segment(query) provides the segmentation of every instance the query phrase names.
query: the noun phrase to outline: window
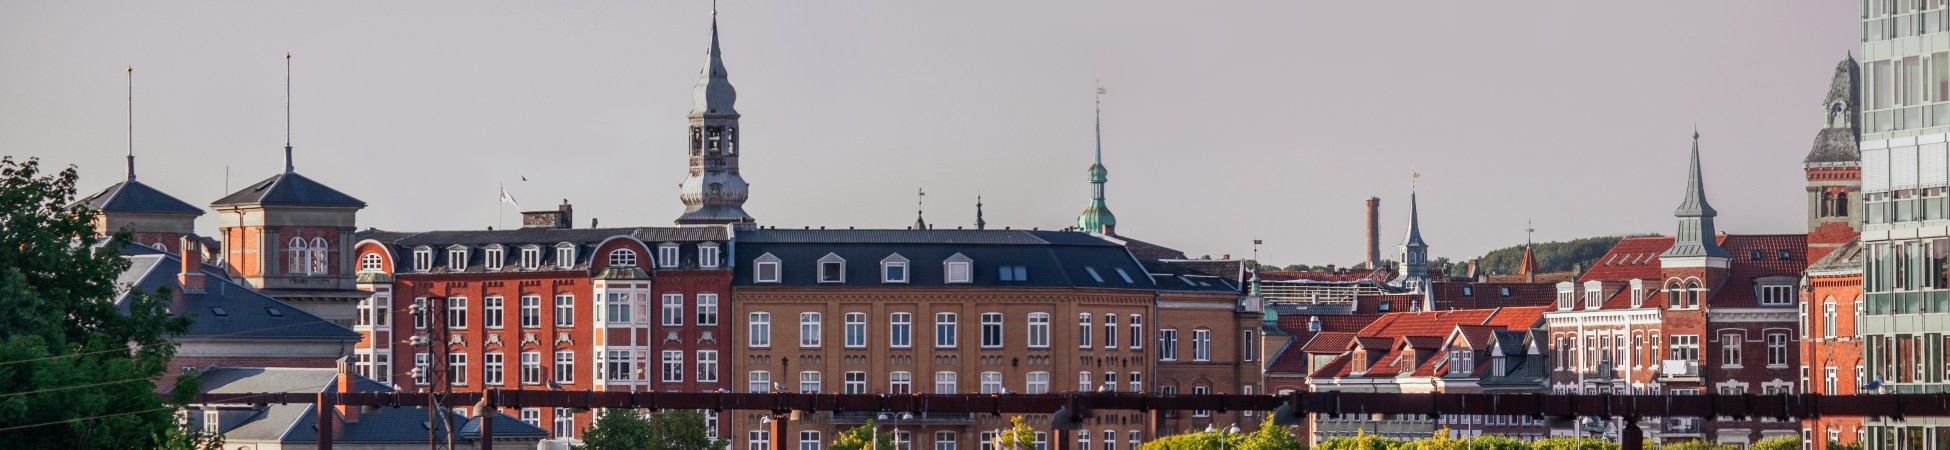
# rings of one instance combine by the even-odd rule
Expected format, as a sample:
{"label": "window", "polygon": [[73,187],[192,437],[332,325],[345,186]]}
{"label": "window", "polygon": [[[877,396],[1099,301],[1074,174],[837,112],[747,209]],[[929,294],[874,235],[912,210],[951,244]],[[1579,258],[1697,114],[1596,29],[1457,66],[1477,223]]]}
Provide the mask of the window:
{"label": "window", "polygon": [[821,328],[822,314],[814,312],[800,313],[800,330],[799,328],[800,338],[799,344],[801,348],[809,347],[819,347],[821,344]]}
{"label": "window", "polygon": [[423,386],[429,384],[428,375],[432,368],[430,364],[430,353],[416,353],[414,360],[414,367],[420,370],[413,377],[414,384]]}
{"label": "window", "polygon": [[896,449],[901,450],[912,450],[912,440],[913,442],[912,432],[896,430],[892,434],[892,441]]}
{"label": "window", "polygon": [[720,256],[720,249],[718,243],[706,242],[699,245],[698,249],[699,255],[699,266],[703,268],[719,268],[721,259]]}
{"label": "window", "polygon": [[[1200,385],[1198,386],[1193,386],[1191,394],[1194,396],[1204,396],[1209,395],[1213,392],[1211,386]],[[1210,410],[1195,410],[1191,413],[1193,417],[1208,417],[1212,414]]]}
{"label": "window", "polygon": [[697,353],[697,381],[701,383],[714,383],[718,381],[718,351],[714,350],[699,350]]}
{"label": "window", "polygon": [[1823,308],[1822,324],[1823,330],[1823,337],[1828,338],[1832,338],[1836,337],[1837,305],[1832,301],[1824,303]]}
{"label": "window", "polygon": [[326,241],[322,238],[313,238],[308,252],[309,258],[309,273],[314,274],[326,274],[330,272],[329,267],[329,247]]}
{"label": "window", "polygon": [[[419,272],[426,272],[431,269],[433,256],[432,248],[423,246],[415,249],[414,254],[414,271]],[[297,273],[295,267],[301,267],[301,262],[294,259],[292,263],[293,273]],[[302,245],[301,241],[294,238],[293,245]]]}
{"label": "window", "polygon": [[706,437],[715,442],[719,437],[719,412],[715,410],[707,409],[698,410],[703,415],[706,433]]}
{"label": "window", "polygon": [[956,393],[957,385],[957,373],[948,371],[935,372],[935,394],[952,394]]}
{"label": "window", "polygon": [[1087,393],[1092,391],[1093,379],[1092,373],[1088,371],[1079,372],[1078,381],[1078,392],[1083,392]]}
{"label": "window", "polygon": [[[1117,432],[1113,430],[1103,430],[1103,450],[1116,450],[1116,444]],[[1086,449],[1079,449],[1082,450],[1088,450]]]}
{"label": "window", "polygon": [[1839,394],[1838,387],[1838,367],[1829,366],[1825,368],[1825,378],[1824,383],[1825,391],[1821,392],[1824,394],[1833,395]]}
{"label": "window", "polygon": [[522,255],[520,264],[522,269],[532,270],[540,268],[541,255],[540,248],[536,246],[531,245],[522,247]]}
{"label": "window", "polygon": [[912,343],[912,313],[899,312],[890,314],[890,345],[895,348],[910,348]]}
{"label": "window", "polygon": [[1143,391],[1142,377],[1142,373],[1133,371],[1128,374],[1128,378],[1129,392],[1137,393]]}
{"label": "window", "polygon": [[532,426],[540,427],[540,408],[524,408],[520,410],[520,419],[522,422]]}
{"label": "window", "polygon": [[1104,348],[1109,349],[1114,349],[1118,347],[1117,334],[1117,316],[1113,314],[1106,314],[1104,317]]}
{"label": "window", "polygon": [[697,295],[697,320],[696,325],[701,326],[714,326],[718,325],[718,295],[714,293],[702,293]]}
{"label": "window", "polygon": [[1193,361],[1209,361],[1211,357],[1211,331],[1207,329],[1195,329],[1193,337]]}
{"label": "window", "polygon": [[937,348],[951,348],[956,346],[957,324],[957,315],[954,313],[937,313],[935,316],[935,339]]}
{"label": "window", "polygon": [[821,393],[822,374],[818,371],[802,371],[799,375],[799,386],[798,388],[800,393]]}
{"label": "window", "polygon": [[450,385],[463,386],[467,385],[468,366],[466,353],[453,353],[448,355],[448,363],[447,372]]}
{"label": "window", "polygon": [[1741,366],[1741,336],[1738,334],[1725,334],[1721,336],[1720,345],[1722,352],[1723,360],[1722,364],[1725,366],[1737,367]]}
{"label": "window", "polygon": [[[1140,431],[1133,430],[1128,432],[1128,445],[1131,450],[1136,450],[1139,448],[1142,435]],[[1245,413],[1250,414],[1252,410],[1246,410]],[[1038,441],[1040,445],[1040,439]]]}
{"label": "window", "polygon": [[983,313],[980,315],[981,337],[981,347],[986,348],[1000,348],[1003,344],[1002,327],[1003,317],[1001,313]]}
{"label": "window", "polygon": [[1103,283],[1103,279],[1100,274],[1096,271],[1094,267],[1085,266],[1085,269],[1088,275],[1090,275],[1093,280],[1098,283]]}
{"label": "window", "polygon": [[1116,372],[1106,371],[1104,375],[1103,383],[1100,388],[1103,392],[1115,392],[1118,382],[1118,376]]}
{"label": "window", "polygon": [[845,260],[833,253],[828,253],[827,255],[818,260],[817,268],[818,276],[817,280],[821,283],[841,283],[845,282]]}
{"label": "window", "polygon": [[[428,321],[426,314],[416,312],[412,314],[413,320],[413,327],[416,329],[426,329]],[[413,308],[421,308],[416,311],[424,311],[428,304],[425,298],[415,298]]]}
{"label": "window", "polygon": [[521,328],[539,328],[540,324],[540,297],[536,296],[524,296],[520,298],[520,305],[519,320]]}
{"label": "window", "polygon": [[1766,306],[1780,306],[1793,305],[1797,296],[1797,287],[1793,285],[1767,285],[1758,287],[1760,304]]}
{"label": "window", "polygon": [[497,243],[484,248],[484,267],[488,270],[499,270],[504,267],[505,259],[505,248]]}
{"label": "window", "polygon": [[448,247],[448,262],[447,267],[449,271],[459,272],[465,270],[468,265],[468,251],[467,247],[459,245]]}
{"label": "window", "polygon": [[608,259],[608,265],[612,267],[632,267],[636,266],[637,258],[636,252],[629,249],[618,249],[610,252]]}
{"label": "window", "polygon": [[484,311],[483,322],[485,327],[491,329],[503,329],[505,316],[504,299],[498,296],[491,296],[484,298]]}
{"label": "window", "polygon": [[1700,342],[1699,335],[1673,335],[1668,337],[1669,343],[1668,350],[1670,360],[1693,361],[1699,361],[1699,346]]}
{"label": "window", "polygon": [[798,450],[820,450],[820,433],[816,431],[799,431]]}
{"label": "window", "polygon": [[576,250],[574,244],[562,243],[557,246],[556,251],[556,267],[563,269],[568,269],[575,266]]}
{"label": "window", "polygon": [[1668,284],[1666,288],[1666,292],[1668,303],[1668,307],[1672,309],[1679,309],[1685,307],[1683,295],[1683,290],[1682,285],[1675,281]]}
{"label": "window", "polygon": [[541,373],[540,353],[536,352],[524,352],[520,354],[521,384],[532,385],[540,384],[542,378]]}
{"label": "window", "polygon": [[883,283],[906,283],[909,281],[908,260],[897,253],[889,256],[881,261],[881,271]]}
{"label": "window", "polygon": [[1078,318],[1078,336],[1080,348],[1090,348],[1092,345],[1092,315],[1088,313],[1081,313]]}
{"label": "window", "polygon": [[683,294],[679,293],[668,293],[662,295],[661,306],[661,324],[665,326],[681,326],[684,315],[683,308]]}
{"label": "window", "polygon": [[555,438],[562,439],[573,439],[574,429],[573,408],[554,408],[553,428]]}
{"label": "window", "polygon": [[968,283],[972,282],[972,260],[964,255],[958,253],[948,258],[944,263],[944,281],[947,283]]}
{"label": "window", "polygon": [[939,431],[935,433],[934,450],[956,450],[956,433],[947,431]]}
{"label": "window", "polygon": [[560,327],[571,327],[574,323],[574,298],[572,294],[557,294],[555,297],[555,326]]}
{"label": "window", "polygon": [[866,333],[866,313],[856,312],[844,313],[843,319],[844,321],[844,340],[843,345],[848,348],[864,348],[867,342]]}
{"label": "window", "polygon": [[1027,281],[1027,275],[1026,266],[1018,265],[1004,265],[998,266],[999,278],[1002,281],[1019,282]]}
{"label": "window", "polygon": [[1130,334],[1129,335],[1129,348],[1134,350],[1141,349],[1144,335],[1142,326],[1143,320],[1140,315],[1132,314],[1129,319]]}
{"label": "window", "polygon": [[[667,383],[675,383],[683,381],[684,368],[683,367],[685,357],[682,351],[672,350],[663,350],[661,356],[661,381]],[[700,352],[700,360],[702,360],[702,355]]]}
{"label": "window", "polygon": [[1077,450],[1091,450],[1091,436],[1092,432],[1088,430],[1079,430],[1075,433],[1078,437],[1078,443]]}
{"label": "window", "polygon": [[1159,358],[1164,361],[1175,361],[1177,353],[1177,347],[1176,347],[1178,336],[1177,330],[1172,328],[1164,328],[1159,330]]}
{"label": "window", "polygon": [[1049,392],[1050,376],[1049,372],[1029,372],[1025,377],[1026,382],[1025,389],[1025,394],[1044,394]]}
{"label": "window", "polygon": [[748,328],[749,347],[766,348],[770,346],[770,314],[765,312],[753,312],[748,315],[749,330]]}
{"label": "window", "polygon": [[448,325],[450,329],[465,329],[468,323],[467,310],[467,299],[463,297],[452,297],[447,299],[448,305]]}
{"label": "window", "polygon": [[1763,259],[1762,255],[1762,251],[1758,249],[1751,249],[1750,252],[1750,260],[1758,261]]}
{"label": "window", "polygon": [[1250,362],[1256,361],[1257,352],[1254,347],[1259,343],[1254,330],[1243,330],[1242,335],[1241,361]]}
{"label": "window", "polygon": [[628,350],[609,350],[598,355],[605,358],[597,364],[604,369],[604,379],[612,381],[626,381],[633,380],[634,374],[632,359],[632,352]]}
{"label": "window", "polygon": [[748,431],[748,445],[747,450],[769,450],[769,431],[761,430]]}
{"label": "window", "polygon": [[1030,313],[1027,320],[1028,326],[1028,333],[1027,340],[1029,348],[1048,348],[1050,345],[1050,314],[1046,313]]}
{"label": "window", "polygon": [[680,248],[678,244],[674,243],[664,243],[659,245],[657,265],[662,268],[674,268],[678,266]]}
{"label": "window", "polygon": [[360,269],[361,272],[379,272],[383,271],[383,259],[378,253],[367,253],[361,256]]}
{"label": "window", "polygon": [[631,311],[630,294],[622,292],[608,292],[606,298],[607,314],[607,318],[597,318],[600,320],[606,320],[607,323],[627,323],[631,321]]}
{"label": "window", "polygon": [[756,370],[748,373],[748,392],[753,393],[768,393],[772,392],[772,385],[769,372],[761,370]]}
{"label": "window", "polygon": [[761,283],[776,283],[780,282],[780,262],[778,258],[768,253],[754,260],[753,276],[754,282]]}
{"label": "window", "polygon": [[896,371],[890,373],[889,377],[890,383],[889,394],[912,394],[912,373],[904,371]]}
{"label": "window", "polygon": [[575,360],[574,353],[570,351],[556,351],[554,357],[555,357],[554,378],[555,382],[561,384],[573,384],[575,377]]}
{"label": "window", "polygon": [[1788,336],[1784,333],[1768,333],[1765,337],[1768,350],[1768,360],[1767,364],[1770,366],[1784,366],[1788,364]]}
{"label": "window", "polygon": [[483,353],[484,370],[483,383],[486,385],[500,385],[504,384],[504,354],[499,352]]}
{"label": "window", "polygon": [[1002,390],[1002,373],[998,371],[987,371],[980,374],[980,393],[985,394],[999,394]]}
{"label": "window", "polygon": [[852,372],[847,372],[843,374],[843,393],[848,394],[866,394],[867,377],[865,372],[854,371]]}

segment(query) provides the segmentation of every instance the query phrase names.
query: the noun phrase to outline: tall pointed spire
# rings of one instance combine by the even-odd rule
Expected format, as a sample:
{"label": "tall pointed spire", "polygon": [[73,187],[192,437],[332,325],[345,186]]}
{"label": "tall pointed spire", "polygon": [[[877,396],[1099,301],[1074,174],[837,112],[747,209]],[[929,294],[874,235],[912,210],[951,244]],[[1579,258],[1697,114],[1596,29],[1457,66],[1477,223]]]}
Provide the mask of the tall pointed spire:
{"label": "tall pointed spire", "polygon": [[712,10],[710,42],[707,51],[707,62],[693,88],[693,108],[688,115],[688,172],[680,187],[680,199],[686,210],[674,221],[677,225],[688,226],[756,223],[755,219],[742,208],[749,195],[749,185],[740,174],[741,139],[740,114],[735,110],[736,92],[730,83],[722,58],[717,23],[717,10],[714,2]]}
{"label": "tall pointed spire", "polygon": [[986,223],[983,216],[983,205],[981,196],[979,194],[976,205],[976,215],[975,226],[977,230],[984,230]]}
{"label": "tall pointed spire", "polygon": [[1695,128],[1688,175],[1685,185],[1685,195],[1680,206],[1674,211],[1679,223],[1673,246],[1663,253],[1661,257],[1709,257],[1728,258],[1732,255],[1718,245],[1713,219],[1718,214],[1707,201],[1700,162],[1699,133]]}
{"label": "tall pointed spire", "polygon": [[1417,204],[1417,194],[1411,191],[1411,223],[1403,245],[1412,247],[1416,246],[1423,247],[1427,246],[1422,237],[1419,228],[1419,208]]}
{"label": "tall pointed spire", "polygon": [[127,164],[127,179],[131,181],[136,180],[135,166],[133,152],[133,71],[132,65],[127,68],[128,88],[128,104],[127,108],[128,120],[128,133],[127,154],[126,158]]}
{"label": "tall pointed spire", "polygon": [[285,155],[285,173],[294,173],[293,154],[293,148],[291,142],[291,55],[288,51],[285,56],[286,68],[286,122],[285,126],[286,130]]}
{"label": "tall pointed spire", "polygon": [[[1428,246],[1421,236],[1419,225],[1419,208],[1417,194],[1412,187],[1410,203],[1411,211],[1410,226],[1405,239],[1400,249],[1399,271],[1394,282],[1397,286],[1412,292],[1422,292],[1427,288],[1430,281],[1428,266]],[[1419,171],[1412,176],[1419,179]]]}
{"label": "tall pointed spire", "polygon": [[736,99],[736,91],[728,81],[728,73],[722,59],[717,19],[718,12],[714,1],[712,9],[711,30],[710,42],[707,51],[707,64],[694,88],[694,108],[691,113],[694,116],[705,114],[734,116],[738,114],[734,106]]}
{"label": "tall pointed spire", "polygon": [[1101,110],[1101,97],[1107,93],[1106,89],[1099,86],[1096,93],[1095,122],[1095,132],[1096,140],[1094,162],[1089,169],[1089,181],[1092,186],[1092,197],[1088,207],[1078,218],[1078,228],[1086,232],[1099,232],[1105,234],[1114,234],[1116,223],[1115,217],[1107,207],[1105,196],[1105,185],[1107,181],[1107,170],[1102,163]]}

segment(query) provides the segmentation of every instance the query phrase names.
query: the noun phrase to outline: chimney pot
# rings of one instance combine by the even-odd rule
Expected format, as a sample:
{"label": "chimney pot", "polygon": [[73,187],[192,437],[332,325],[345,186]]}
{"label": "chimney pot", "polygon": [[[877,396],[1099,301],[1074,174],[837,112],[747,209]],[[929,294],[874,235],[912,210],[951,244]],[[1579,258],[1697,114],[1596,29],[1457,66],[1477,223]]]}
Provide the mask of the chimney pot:
{"label": "chimney pot", "polygon": [[179,295],[184,293],[199,294],[205,291],[206,284],[202,270],[203,262],[203,253],[200,248],[201,242],[193,235],[186,235],[181,237],[179,243],[178,254],[181,264],[178,277],[179,285],[182,291]]}
{"label": "chimney pot", "polygon": [[[341,357],[337,362],[337,372],[336,392],[340,394],[355,392],[354,386],[356,378],[350,357]],[[358,423],[361,411],[360,407],[341,403],[336,406],[337,411],[345,423]]]}

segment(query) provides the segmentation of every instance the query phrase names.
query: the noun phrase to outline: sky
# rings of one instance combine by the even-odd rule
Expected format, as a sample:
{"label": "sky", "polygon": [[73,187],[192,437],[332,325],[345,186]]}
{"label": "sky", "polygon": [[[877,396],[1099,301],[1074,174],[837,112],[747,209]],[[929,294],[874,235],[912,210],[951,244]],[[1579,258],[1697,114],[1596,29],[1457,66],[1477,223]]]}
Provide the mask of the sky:
{"label": "sky", "polygon": [[[1406,230],[1412,173],[1419,193],[1422,231],[1433,256],[1463,259],[1524,242],[1527,219],[1538,242],[1630,233],[1672,233],[1694,127],[1719,228],[1730,233],[1805,233],[1802,160],[1821,124],[1821,101],[1835,64],[1857,46],[1857,2],[1699,1],[1585,2],[1320,1],[1190,2],[1147,1],[819,2],[727,0],[718,7],[724,58],[743,113],[742,175],[753,186],[746,210],[767,226],[901,228],[914,222],[918,189],[926,190],[924,216],[939,229],[973,225],[978,194],[990,227],[1065,228],[1088,203],[1094,93],[1101,83],[1103,150],[1118,233],[1200,255],[1245,257],[1256,238],[1267,263],[1350,264],[1364,257],[1364,198],[1381,197],[1383,255],[1393,254]],[[368,202],[358,226],[392,230],[475,229],[519,224],[516,210],[496,201],[503,186],[529,210],[573,202],[579,227],[598,217],[604,226],[668,226],[682,211],[677,189],[686,172],[685,119],[708,41],[712,5],[706,1],[70,2],[0,1],[0,154],[80,168],[82,196],[121,180],[132,139],[141,181],[200,206],[283,170],[285,53],[292,53],[290,134],[298,172]],[[201,233],[216,233],[212,213],[198,220]],[[125,67],[135,67],[132,112]]]}

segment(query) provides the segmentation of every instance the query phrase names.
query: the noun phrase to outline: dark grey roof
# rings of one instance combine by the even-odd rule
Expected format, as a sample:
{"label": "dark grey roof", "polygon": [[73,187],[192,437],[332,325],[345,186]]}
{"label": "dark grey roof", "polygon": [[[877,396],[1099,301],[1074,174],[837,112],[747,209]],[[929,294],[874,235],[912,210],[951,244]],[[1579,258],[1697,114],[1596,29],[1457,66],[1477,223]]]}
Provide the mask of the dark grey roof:
{"label": "dark grey roof", "polygon": [[1238,293],[1242,290],[1239,285],[1223,278],[1205,275],[1183,275],[1157,274],[1151,274],[1157,289],[1167,291],[1188,291]]}
{"label": "dark grey roof", "polygon": [[[200,371],[203,393],[219,394],[261,393],[270,392],[313,393],[336,390],[338,371],[334,368],[277,368],[255,367],[215,367]],[[355,376],[354,392],[391,392],[391,388],[382,383],[360,376]]]}
{"label": "dark grey roof", "polygon": [[1841,163],[1860,164],[1859,137],[1853,128],[1826,128],[1818,132],[1810,152],[1804,160],[1804,163]]}
{"label": "dark grey roof", "polygon": [[[1821,105],[1825,115],[1824,122],[1830,126],[1818,132],[1812,147],[1804,162],[1812,164],[1824,163],[1837,164],[1859,164],[1860,157],[1859,144],[1859,112],[1858,98],[1859,86],[1859,66],[1851,55],[1836,65],[1828,90]],[[1847,114],[1846,126],[1835,127],[1833,114]],[[1834,110],[1837,103],[1842,105],[1839,112]]]}
{"label": "dark grey roof", "polygon": [[83,203],[95,210],[106,212],[165,214],[182,214],[196,216],[204,215],[204,210],[194,206],[133,179],[117,183],[100,192],[83,199]]}
{"label": "dark grey roof", "polygon": [[1192,260],[1180,259],[1178,260],[1142,260],[1141,262],[1147,270],[1154,274],[1193,275],[1203,275],[1223,278],[1235,284],[1242,284],[1246,279],[1245,260]]}
{"label": "dark grey roof", "polygon": [[[1156,285],[1125,247],[1086,233],[1060,231],[998,230],[739,230],[733,251],[741,269],[733,272],[735,286],[776,286],[999,287],[1076,287],[1154,289]],[[846,260],[844,283],[818,283],[816,262],[830,253]],[[753,283],[752,261],[768,254],[781,260],[781,283]],[[879,262],[896,254],[909,261],[909,283],[882,283]],[[945,262],[957,253],[972,260],[972,283],[945,284]],[[1002,281],[1002,266],[1022,266],[1026,281]]]}
{"label": "dark grey roof", "polygon": [[[337,389],[337,369],[219,367],[203,372],[204,393],[323,392]],[[381,407],[361,412],[357,423],[334,422],[335,442],[343,444],[426,442],[428,411],[420,406]],[[271,441],[293,443],[317,442],[317,410],[315,404],[264,405],[262,412],[226,432],[224,437],[233,442]],[[539,440],[547,437],[546,431],[498,412],[494,417],[495,440]],[[458,429],[457,440],[473,440],[479,436],[479,420],[466,418],[447,410],[441,412],[452,416]],[[389,392],[394,389],[363,376],[354,375],[357,392]],[[436,432],[438,439],[445,440],[445,427]]]}
{"label": "dark grey roof", "polygon": [[[357,423],[335,423],[334,443],[339,445],[369,443],[424,443],[428,436],[428,413],[423,407],[415,406],[382,407],[375,411],[361,412]],[[546,431],[501,413],[495,413],[494,434],[496,440],[539,440],[547,437]],[[317,441],[317,416],[315,404],[287,405],[301,408],[305,411],[296,418],[279,441],[291,443],[309,443]],[[477,421],[446,411],[460,431],[456,436],[456,441],[470,441],[479,436]],[[444,441],[447,429],[442,424],[435,434],[437,440]]]}
{"label": "dark grey roof", "polygon": [[1858,237],[1831,252],[1808,267],[1807,272],[1813,273],[1820,272],[1851,272],[1859,274],[1863,269],[1863,264],[1861,258],[1861,243]]}
{"label": "dark grey roof", "polygon": [[[183,293],[183,311],[195,319],[192,327],[178,340],[299,341],[322,340],[359,341],[361,334],[226,279],[221,269],[206,265],[202,269],[206,285],[205,293]],[[117,297],[117,304],[126,308],[129,288],[151,293],[165,287],[174,292],[182,292],[176,276],[182,261],[175,255],[154,253],[143,254],[140,248],[127,248],[131,267],[118,276],[117,284],[124,290]],[[220,308],[225,315],[216,315]]]}
{"label": "dark grey roof", "polygon": [[311,206],[364,208],[366,203],[294,172],[286,172],[271,177],[263,181],[255,183],[212,203],[213,206],[239,205],[255,204],[287,206]]}
{"label": "dark grey roof", "polygon": [[[583,229],[527,228],[499,230],[434,231],[422,232],[394,232],[368,229],[354,234],[355,239],[377,241],[387,245],[398,261],[411,261],[411,253],[421,245],[433,249],[432,269],[426,273],[453,273],[448,269],[449,247],[459,245],[468,247],[468,265],[464,272],[486,273],[486,247],[499,244],[504,247],[502,267],[494,273],[531,271],[536,272],[575,270],[587,270],[595,255],[592,249],[606,240],[618,237],[634,238],[654,247],[663,242],[691,243],[690,249],[703,242],[723,242],[729,238],[725,227],[646,227]],[[543,247],[539,269],[525,270],[520,268],[521,248],[530,245]],[[565,241],[576,247],[575,261],[566,269],[557,265],[555,247]],[[681,268],[697,268],[695,251],[680,251]],[[646,266],[651,255],[640,255],[640,264]],[[395,268],[401,273],[409,272],[410,267]]]}

